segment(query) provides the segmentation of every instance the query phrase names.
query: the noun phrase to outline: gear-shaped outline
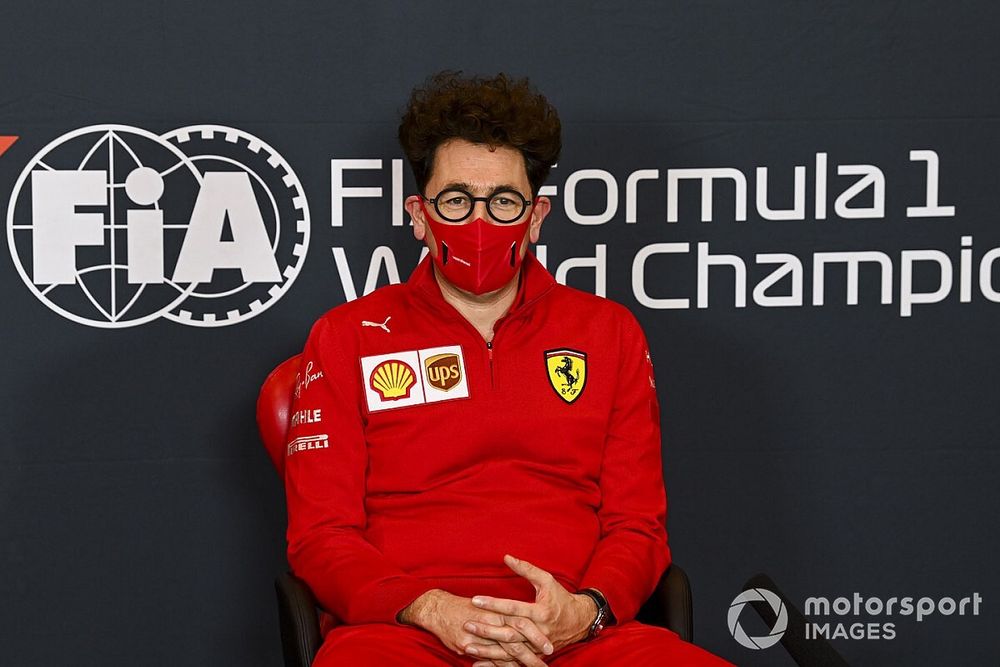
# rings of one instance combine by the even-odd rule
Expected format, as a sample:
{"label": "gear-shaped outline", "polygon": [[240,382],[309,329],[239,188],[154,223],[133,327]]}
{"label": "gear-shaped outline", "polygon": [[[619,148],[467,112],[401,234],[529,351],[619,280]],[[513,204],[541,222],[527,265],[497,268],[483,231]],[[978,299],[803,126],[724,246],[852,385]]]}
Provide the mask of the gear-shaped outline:
{"label": "gear-shaped outline", "polygon": [[[221,327],[245,321],[265,311],[285,294],[299,275],[307,254],[310,239],[311,219],[308,203],[299,179],[292,167],[274,148],[254,135],[237,128],[212,124],[202,124],[182,127],[164,133],[160,138],[179,148],[195,134],[206,140],[218,140],[217,133],[221,133],[224,141],[234,145],[241,145],[240,138],[246,141],[246,149],[257,155],[263,151],[270,166],[277,171],[285,171],[281,179],[287,189],[292,191],[291,204],[299,216],[295,221],[295,232],[300,235],[299,241],[294,244],[291,253],[298,260],[280,271],[285,280],[281,283],[272,285],[268,292],[269,298],[265,301],[256,299],[246,306],[247,310],[229,310],[223,313],[206,312],[200,320],[183,305],[193,298],[206,298],[193,293],[173,309],[163,314],[169,320],[190,326],[205,327]],[[199,156],[187,155],[192,159]],[[277,224],[282,224],[279,217]]]}

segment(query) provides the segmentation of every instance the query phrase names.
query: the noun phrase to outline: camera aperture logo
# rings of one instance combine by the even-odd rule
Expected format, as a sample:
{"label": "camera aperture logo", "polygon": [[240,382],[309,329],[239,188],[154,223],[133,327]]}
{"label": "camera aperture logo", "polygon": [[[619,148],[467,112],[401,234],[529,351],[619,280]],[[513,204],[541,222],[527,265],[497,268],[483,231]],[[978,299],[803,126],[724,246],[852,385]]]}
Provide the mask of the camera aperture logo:
{"label": "camera aperture logo", "polygon": [[[733,601],[730,606],[727,619],[730,632],[736,641],[746,648],[755,649],[766,649],[779,642],[787,629],[788,623],[788,612],[781,598],[770,590],[758,587],[746,590],[739,594]],[[738,621],[744,608],[751,602],[766,602],[771,608],[775,614],[776,618],[774,625],[767,635],[750,637]]]}
{"label": "camera aperture logo", "polygon": [[189,126],[159,135],[137,127],[110,124],[90,126],[69,132],[48,144],[26,164],[10,195],[7,218],[8,244],[15,267],[28,288],[51,310],[81,325],[103,328],[126,328],[164,318],[191,326],[218,327],[245,321],[265,311],[286,293],[302,268],[309,242],[310,214],[299,179],[289,164],[269,145],[242,130],[214,125]]}

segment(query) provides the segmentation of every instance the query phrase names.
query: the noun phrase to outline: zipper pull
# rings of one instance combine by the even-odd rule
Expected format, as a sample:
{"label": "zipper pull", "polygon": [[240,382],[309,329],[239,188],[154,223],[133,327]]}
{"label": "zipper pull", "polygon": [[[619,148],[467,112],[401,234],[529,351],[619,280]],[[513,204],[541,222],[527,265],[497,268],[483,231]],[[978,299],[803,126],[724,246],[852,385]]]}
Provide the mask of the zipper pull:
{"label": "zipper pull", "polygon": [[490,361],[492,361],[493,357],[493,348],[492,341],[488,341],[486,344]]}

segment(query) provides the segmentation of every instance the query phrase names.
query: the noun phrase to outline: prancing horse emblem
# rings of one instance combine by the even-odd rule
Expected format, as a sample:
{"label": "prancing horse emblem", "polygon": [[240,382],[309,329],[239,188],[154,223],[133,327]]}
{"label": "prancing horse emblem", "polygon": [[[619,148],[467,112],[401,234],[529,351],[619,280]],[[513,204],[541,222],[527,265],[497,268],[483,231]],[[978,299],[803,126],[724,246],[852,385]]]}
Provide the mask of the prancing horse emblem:
{"label": "prancing horse emblem", "polygon": [[587,374],[586,363],[586,353],[571,349],[565,348],[546,351],[545,358],[548,378],[552,387],[558,396],[568,403],[573,403],[582,393],[585,387]]}

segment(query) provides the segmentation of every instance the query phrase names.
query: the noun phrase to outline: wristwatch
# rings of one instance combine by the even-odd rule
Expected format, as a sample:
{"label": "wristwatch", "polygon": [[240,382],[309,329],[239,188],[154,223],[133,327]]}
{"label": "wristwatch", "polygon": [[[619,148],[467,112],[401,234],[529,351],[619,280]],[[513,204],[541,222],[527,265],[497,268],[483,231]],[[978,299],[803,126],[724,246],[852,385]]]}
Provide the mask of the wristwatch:
{"label": "wristwatch", "polygon": [[613,625],[616,620],[604,595],[598,590],[591,588],[579,590],[578,592],[591,598],[595,603],[597,607],[597,616],[589,627],[587,636],[584,641],[588,641],[595,638],[609,625]]}

